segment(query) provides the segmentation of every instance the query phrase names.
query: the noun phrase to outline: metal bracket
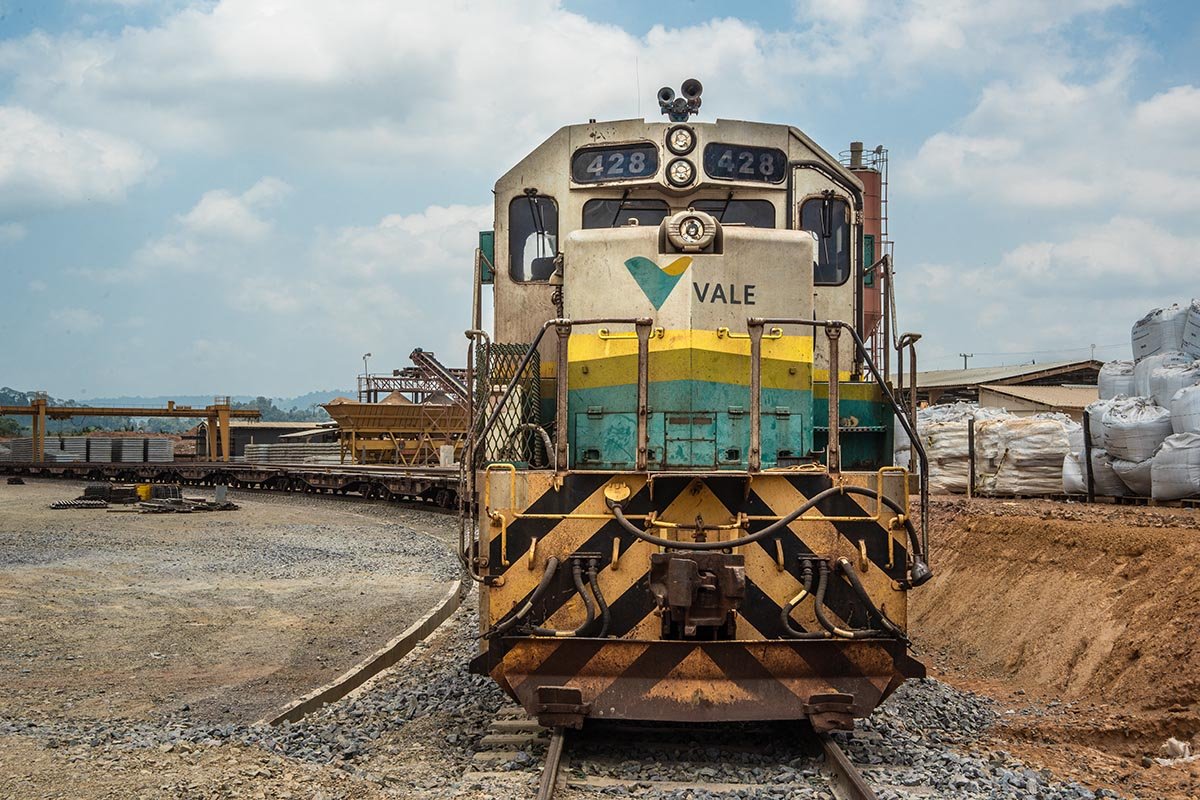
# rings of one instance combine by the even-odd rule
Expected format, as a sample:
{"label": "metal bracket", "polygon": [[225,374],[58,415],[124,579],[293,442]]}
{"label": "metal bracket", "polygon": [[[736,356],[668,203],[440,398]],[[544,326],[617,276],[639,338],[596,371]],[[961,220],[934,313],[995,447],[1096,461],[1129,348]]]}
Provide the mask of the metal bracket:
{"label": "metal bracket", "polygon": [[815,732],[824,733],[834,730],[851,731],[854,726],[853,705],[854,699],[853,695],[839,693],[813,694],[804,708]]}
{"label": "metal bracket", "polygon": [[590,710],[590,705],[582,701],[582,690],[573,687],[559,686],[539,686],[536,690],[536,701],[534,709],[540,725],[550,728],[562,727],[576,729],[581,729],[584,721]]}

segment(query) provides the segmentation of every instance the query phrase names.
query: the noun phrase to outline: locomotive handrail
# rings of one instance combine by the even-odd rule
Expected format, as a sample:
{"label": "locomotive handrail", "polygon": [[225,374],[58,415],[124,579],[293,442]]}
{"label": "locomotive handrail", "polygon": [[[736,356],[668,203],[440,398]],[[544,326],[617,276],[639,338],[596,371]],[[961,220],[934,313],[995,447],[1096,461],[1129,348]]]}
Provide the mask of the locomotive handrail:
{"label": "locomotive handrail", "polygon": [[472,438],[472,445],[480,441],[486,441],[538,349],[547,331],[553,326],[559,334],[556,373],[556,418],[555,453],[549,454],[564,469],[568,464],[566,429],[567,411],[567,340],[573,327],[581,325],[631,324],[636,326],[638,342],[638,453],[639,469],[644,469],[647,434],[646,420],[648,408],[648,340],[654,332],[653,318],[604,317],[573,320],[568,318],[554,318],[546,321],[528,348],[504,392],[480,430]]}
{"label": "locomotive handrail", "polygon": [[649,339],[661,329],[654,328],[654,319],[647,317],[628,318],[606,317],[573,320],[564,318],[550,321],[547,325],[553,324],[558,334],[556,377],[556,462],[564,468],[569,468],[568,440],[566,436],[568,411],[568,387],[566,377],[568,370],[568,340],[573,327],[579,325],[634,324],[638,347],[637,376],[637,395],[636,470],[646,470],[648,445],[648,385]]}
{"label": "locomotive handrail", "polygon": [[[798,318],[765,318],[753,317],[747,319],[747,327],[751,337],[751,459],[756,459],[760,447],[761,379],[761,334],[765,325],[795,325],[825,329],[831,342],[829,388],[830,423],[829,440],[835,451],[829,458],[836,458],[837,431],[840,420],[838,409],[837,339],[842,328],[849,332],[868,369],[910,438],[912,450],[919,458],[922,549],[928,559],[928,479],[929,471],[926,453],[915,431],[915,427],[898,403],[881,375],[857,331],[847,323],[837,320],[818,320]],[[751,472],[757,466],[752,461]],[[830,464],[830,470],[834,472],[834,466]]]}

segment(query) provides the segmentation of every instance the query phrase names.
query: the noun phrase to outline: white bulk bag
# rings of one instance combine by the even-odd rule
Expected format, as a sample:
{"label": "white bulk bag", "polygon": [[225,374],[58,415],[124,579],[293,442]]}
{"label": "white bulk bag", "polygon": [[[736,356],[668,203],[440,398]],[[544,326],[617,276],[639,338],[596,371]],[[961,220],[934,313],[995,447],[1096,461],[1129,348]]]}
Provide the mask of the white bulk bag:
{"label": "white bulk bag", "polygon": [[1140,397],[1114,400],[1112,405],[1104,414],[1101,420],[1104,431],[1103,437],[1106,450],[1115,458],[1137,462],[1151,458],[1167,436],[1171,435],[1170,411],[1154,404],[1149,400]]}
{"label": "white bulk bag", "polygon": [[1134,391],[1133,396],[1148,398],[1152,396],[1151,383],[1151,374],[1156,369],[1173,366],[1189,366],[1194,362],[1193,358],[1179,351],[1169,351],[1145,358],[1137,363],[1134,370]]}
{"label": "white bulk bag", "polygon": [[1174,434],[1189,433],[1200,433],[1200,385],[1182,388],[1171,399],[1170,406],[1172,430]]}
{"label": "white bulk bag", "polygon": [[913,462],[911,440],[901,422],[897,417],[893,417],[893,465],[900,467],[909,468]]}
{"label": "white bulk bag", "polygon": [[[1114,403],[1123,398],[1113,398],[1111,399],[1094,401],[1085,407],[1085,412],[1088,416],[1091,445],[1092,449],[1101,449],[1105,448],[1104,435],[1104,428],[1102,422],[1103,416]],[[1083,453],[1082,443],[1075,452]]]}
{"label": "white bulk bag", "polygon": [[1182,346],[1188,313],[1188,309],[1181,309],[1177,303],[1167,308],[1155,309],[1133,325],[1131,333],[1131,341],[1134,358],[1139,361],[1144,358],[1168,351],[1179,351]]}
{"label": "white bulk bag", "polygon": [[1055,416],[1041,417],[1010,417],[976,422],[976,488],[983,493],[1010,495],[1038,495],[1057,494],[1061,489],[1063,458],[1069,450],[1068,428],[1065,422]]}
{"label": "white bulk bag", "polygon": [[1134,462],[1117,459],[1112,460],[1112,469],[1134,496],[1150,498],[1152,489],[1152,478],[1151,473],[1153,458],[1138,462]]}
{"label": "white bulk bag", "polygon": [[1150,374],[1150,397],[1160,406],[1167,407],[1176,393],[1183,388],[1200,384],[1200,361],[1195,361],[1185,366],[1165,366],[1153,369]]}
{"label": "white bulk bag", "polygon": [[1083,471],[1081,456],[1074,452],[1068,452],[1064,457],[1062,469],[1062,485],[1064,494],[1086,494],[1086,477]]}
{"label": "white bulk bag", "polygon": [[[1126,496],[1128,492],[1127,488],[1113,469],[1113,459],[1105,450],[1093,450],[1091,458],[1094,489],[1095,494],[1099,496],[1115,497]],[[1086,472],[1083,479],[1086,487]]]}
{"label": "white bulk bag", "polygon": [[1193,299],[1188,308],[1181,347],[1183,351],[1195,357],[1200,359],[1200,300]]}
{"label": "white bulk bag", "polygon": [[1183,498],[1200,494],[1200,434],[1192,433],[1182,433],[1168,437],[1154,459],[1152,467],[1152,498],[1166,500]]}
{"label": "white bulk bag", "polygon": [[1084,451],[1084,440],[1083,429],[1081,425],[1076,425],[1075,428],[1068,429],[1068,434],[1069,452],[1082,455]]}
{"label": "white bulk bag", "polygon": [[1117,360],[1105,363],[1099,371],[1098,382],[1098,393],[1100,399],[1111,399],[1118,396],[1131,396],[1135,394],[1134,379],[1134,362],[1130,361]]}
{"label": "white bulk bag", "polygon": [[940,493],[966,493],[968,481],[968,441],[967,422],[963,421],[935,422],[924,427],[923,437],[925,450],[929,465],[929,484],[931,492]]}

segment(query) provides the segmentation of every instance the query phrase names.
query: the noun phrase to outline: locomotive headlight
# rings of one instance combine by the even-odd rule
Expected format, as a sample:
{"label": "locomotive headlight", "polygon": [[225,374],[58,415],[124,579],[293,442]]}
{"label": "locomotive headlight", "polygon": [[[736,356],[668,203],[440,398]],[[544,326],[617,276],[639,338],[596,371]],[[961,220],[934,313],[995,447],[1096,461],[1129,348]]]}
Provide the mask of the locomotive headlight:
{"label": "locomotive headlight", "polygon": [[669,182],[674,186],[681,187],[688,185],[693,181],[696,172],[694,164],[686,159],[678,158],[673,160],[668,164],[667,171],[667,177]]}
{"label": "locomotive headlight", "polygon": [[677,249],[684,252],[698,252],[712,244],[720,227],[718,222],[708,213],[688,209],[672,215],[665,223],[668,240]]}
{"label": "locomotive headlight", "polygon": [[688,216],[680,223],[680,238],[685,242],[689,244],[696,244],[703,240],[707,232],[705,224],[699,217],[693,216]]}
{"label": "locomotive headlight", "polygon": [[668,129],[666,142],[669,150],[676,155],[685,155],[690,152],[695,146],[696,141],[694,131],[685,125],[678,125]]}

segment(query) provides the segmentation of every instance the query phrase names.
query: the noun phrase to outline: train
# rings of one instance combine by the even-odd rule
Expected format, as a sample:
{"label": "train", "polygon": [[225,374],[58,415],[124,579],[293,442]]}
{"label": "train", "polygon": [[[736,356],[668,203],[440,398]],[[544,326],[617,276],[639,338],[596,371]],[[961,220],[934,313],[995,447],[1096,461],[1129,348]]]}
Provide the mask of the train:
{"label": "train", "polygon": [[[703,85],[689,78],[678,93],[666,86],[657,95],[665,120],[590,121],[560,128],[495,182],[494,230],[481,232],[475,262],[467,373],[473,396],[461,475],[460,559],[479,590],[479,647],[470,669],[490,677],[544,726],[579,729],[589,719],[708,722],[806,719],[817,732],[851,728],[908,679],[925,675],[907,636],[907,593],[929,579],[927,506],[910,501],[924,491],[924,458],[903,393],[905,353],[915,374],[917,334],[897,335],[886,223],[886,151],[855,144],[836,158],[794,126],[722,119],[699,122]],[[913,466],[891,463],[897,428],[913,439]],[[490,289],[493,324],[483,330],[485,295]]]}

